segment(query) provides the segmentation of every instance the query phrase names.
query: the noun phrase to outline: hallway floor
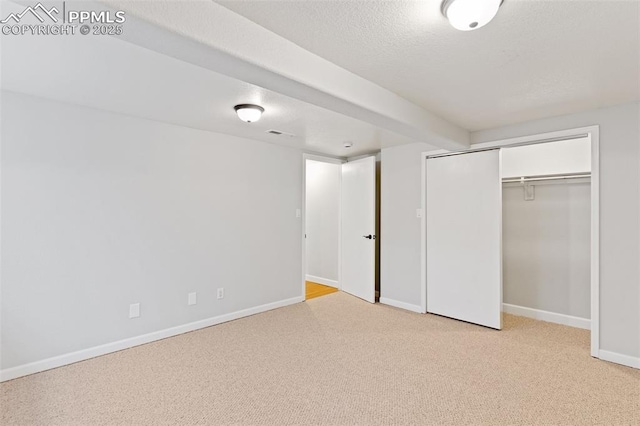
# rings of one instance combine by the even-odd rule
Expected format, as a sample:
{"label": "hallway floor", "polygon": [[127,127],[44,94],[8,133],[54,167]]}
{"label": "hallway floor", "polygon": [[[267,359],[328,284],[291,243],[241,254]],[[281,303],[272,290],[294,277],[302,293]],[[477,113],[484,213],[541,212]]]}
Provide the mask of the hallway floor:
{"label": "hallway floor", "polygon": [[327,295],[338,291],[338,289],[336,288],[324,285],[309,281],[306,281],[306,293],[305,300],[309,300],[315,298]]}

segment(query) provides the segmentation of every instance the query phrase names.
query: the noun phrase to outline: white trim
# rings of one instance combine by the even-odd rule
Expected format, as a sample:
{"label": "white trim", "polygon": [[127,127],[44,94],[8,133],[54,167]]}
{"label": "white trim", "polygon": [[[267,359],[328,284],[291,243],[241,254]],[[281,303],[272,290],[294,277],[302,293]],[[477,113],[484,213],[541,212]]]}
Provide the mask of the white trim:
{"label": "white trim", "polygon": [[548,322],[589,330],[591,327],[591,322],[589,319],[557,313],[531,308],[504,303],[502,305],[502,311],[506,313],[526,317]]}
{"label": "white trim", "polygon": [[342,158],[336,158],[317,154],[305,153],[304,152],[303,156],[305,160],[309,160],[328,163],[341,165],[342,164],[346,162],[347,161]]}
{"label": "white trim", "polygon": [[421,306],[415,305],[386,298],[380,296],[379,303],[387,305],[406,310],[417,313],[424,313]]}
{"label": "white trim", "polygon": [[[341,165],[347,162],[343,159],[329,157],[313,154],[303,153],[302,158],[302,195],[301,218],[302,227],[301,232],[302,267],[301,296],[304,300],[306,293],[307,270],[306,253],[306,167],[307,160],[322,162]],[[342,273],[342,261],[341,238],[342,233],[341,212],[342,206],[340,202],[339,208],[339,212],[338,247],[338,280],[335,285],[327,284],[335,287],[341,289],[340,285]],[[340,172],[338,194],[341,201],[342,181],[342,174]]]}
{"label": "white trim", "polygon": [[342,276],[343,259],[342,258],[343,254],[342,247],[342,231],[343,233],[342,222],[343,209],[342,202],[342,179],[343,175],[342,170],[342,165],[347,161],[343,161],[340,167],[339,179],[338,196],[339,201],[338,212],[338,273],[338,277],[337,288],[341,290]]}
{"label": "white trim", "polygon": [[[499,309],[502,309],[504,289],[504,262],[503,239],[504,239],[503,232],[503,211],[502,204],[503,206],[502,170],[503,170],[502,153],[501,148],[498,152],[498,164],[499,162],[498,178],[499,182],[497,183],[499,194],[499,202],[498,211],[500,224],[499,231],[499,249],[500,255],[499,262],[500,266],[499,273],[500,285],[498,305]],[[499,330],[503,329],[503,322],[502,315],[500,315],[499,324]]]}
{"label": "white trim", "polygon": [[427,211],[426,206],[426,182],[427,170],[426,157],[427,153],[422,152],[421,160],[422,164],[421,169],[421,210],[422,212],[420,220],[421,232],[421,258],[421,300],[420,305],[422,314],[427,312],[427,288],[426,281],[427,283],[426,260],[427,255],[426,236],[426,215]]}
{"label": "white trim", "polygon": [[456,151],[449,151],[444,149],[440,149],[426,152],[423,152],[423,158],[452,153],[459,153],[472,152],[480,150],[510,146],[531,145],[541,143],[545,143],[570,139],[574,139],[580,137],[585,137],[589,135],[597,134],[599,130],[599,125],[593,125],[577,128],[569,129],[538,134],[485,142],[473,144],[466,150]]}
{"label": "white trim", "polygon": [[338,281],[311,275],[306,275],[306,281],[310,281],[315,283],[322,284],[328,286],[335,287],[333,288],[338,288]]}
{"label": "white trim", "polygon": [[[582,136],[590,136],[592,150],[591,167],[591,281],[591,356],[598,357],[602,351],[599,350],[600,340],[599,336],[600,272],[600,192],[599,141],[599,125],[563,130],[488,142],[470,145],[469,152],[491,148],[524,145],[530,145],[562,140]],[[426,158],[430,156],[445,154],[451,151],[441,150],[435,150],[421,153],[422,170],[421,193],[423,216],[421,223],[421,305],[426,312],[426,203]]]}
{"label": "white trim", "polygon": [[602,360],[611,362],[619,364],[638,369],[640,369],[640,357],[634,357],[627,355],[617,353],[604,350],[600,350],[598,358]]}
{"label": "white trim", "polygon": [[589,132],[591,147],[591,231],[591,251],[590,256],[591,270],[590,274],[591,286],[591,346],[591,355],[596,358],[599,357],[600,347],[600,335],[599,331],[600,327],[600,315],[599,311],[600,301],[600,194],[599,127],[595,125]]}
{"label": "white trim", "polygon": [[1,382],[59,367],[141,345],[226,322],[305,301],[303,296],[288,299],[238,311],[170,328],[149,333],[90,348],[6,369],[0,371],[0,382]]}

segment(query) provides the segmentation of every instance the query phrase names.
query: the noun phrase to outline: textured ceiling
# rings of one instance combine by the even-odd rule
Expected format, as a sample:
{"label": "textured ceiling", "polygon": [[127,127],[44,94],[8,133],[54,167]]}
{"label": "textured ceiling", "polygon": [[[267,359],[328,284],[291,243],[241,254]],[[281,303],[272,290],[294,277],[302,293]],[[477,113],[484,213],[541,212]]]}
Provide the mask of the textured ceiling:
{"label": "textured ceiling", "polygon": [[480,30],[465,32],[455,31],[441,15],[439,0],[408,1],[251,1],[233,0],[219,3],[308,50],[390,90],[468,130],[479,130],[541,118],[640,100],[640,1],[530,0],[505,0],[495,20]]}

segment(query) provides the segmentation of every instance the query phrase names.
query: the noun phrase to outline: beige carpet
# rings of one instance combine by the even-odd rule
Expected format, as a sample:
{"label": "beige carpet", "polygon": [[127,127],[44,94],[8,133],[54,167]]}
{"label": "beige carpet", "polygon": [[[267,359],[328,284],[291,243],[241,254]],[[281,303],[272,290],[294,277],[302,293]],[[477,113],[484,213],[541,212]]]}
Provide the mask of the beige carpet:
{"label": "beige carpet", "polygon": [[267,425],[312,424],[343,425],[443,424],[640,425],[640,371],[593,359],[589,355],[589,333],[582,330],[506,315],[504,330],[500,332],[436,316],[414,314],[382,305],[370,305],[340,292],[299,304],[1,384],[1,425],[159,425],[188,424],[211,425]]}

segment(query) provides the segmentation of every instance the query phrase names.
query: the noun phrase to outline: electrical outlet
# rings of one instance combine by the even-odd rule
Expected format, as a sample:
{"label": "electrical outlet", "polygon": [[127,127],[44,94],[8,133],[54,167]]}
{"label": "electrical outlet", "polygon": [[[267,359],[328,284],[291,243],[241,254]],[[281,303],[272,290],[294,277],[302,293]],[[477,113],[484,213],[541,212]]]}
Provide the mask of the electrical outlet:
{"label": "electrical outlet", "polygon": [[218,288],[217,291],[217,299],[223,299],[224,297],[224,288]]}
{"label": "electrical outlet", "polygon": [[197,297],[196,292],[191,292],[193,293],[188,293],[188,305],[196,305],[197,303]]}
{"label": "electrical outlet", "polygon": [[423,217],[423,213],[422,209],[416,209],[416,216],[417,218],[421,218]]}
{"label": "electrical outlet", "polygon": [[136,318],[140,316],[140,303],[136,303],[134,304],[130,304],[129,314],[129,318]]}

